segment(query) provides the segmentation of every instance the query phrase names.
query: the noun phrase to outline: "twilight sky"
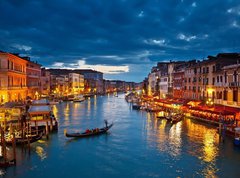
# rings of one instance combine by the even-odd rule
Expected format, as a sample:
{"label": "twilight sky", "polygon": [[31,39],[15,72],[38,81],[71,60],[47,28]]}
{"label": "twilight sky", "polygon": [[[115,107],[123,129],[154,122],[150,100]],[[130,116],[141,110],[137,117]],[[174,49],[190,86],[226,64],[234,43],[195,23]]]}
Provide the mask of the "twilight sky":
{"label": "twilight sky", "polygon": [[104,78],[109,79],[116,79],[140,82],[146,77],[150,70],[158,61],[179,60],[201,59],[205,58],[209,55],[215,55],[221,52],[240,52],[240,0],[118,0],[4,0],[0,0],[0,50],[26,55],[30,56],[32,60],[36,60],[44,66],[55,68],[91,68],[104,72]]}

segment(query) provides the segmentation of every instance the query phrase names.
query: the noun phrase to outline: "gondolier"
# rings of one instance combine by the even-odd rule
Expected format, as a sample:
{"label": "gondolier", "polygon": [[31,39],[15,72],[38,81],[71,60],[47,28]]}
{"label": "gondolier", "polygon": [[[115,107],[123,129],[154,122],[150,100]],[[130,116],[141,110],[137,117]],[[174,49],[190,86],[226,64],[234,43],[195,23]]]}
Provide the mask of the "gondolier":
{"label": "gondolier", "polygon": [[106,120],[104,120],[106,128],[108,127],[108,121]]}

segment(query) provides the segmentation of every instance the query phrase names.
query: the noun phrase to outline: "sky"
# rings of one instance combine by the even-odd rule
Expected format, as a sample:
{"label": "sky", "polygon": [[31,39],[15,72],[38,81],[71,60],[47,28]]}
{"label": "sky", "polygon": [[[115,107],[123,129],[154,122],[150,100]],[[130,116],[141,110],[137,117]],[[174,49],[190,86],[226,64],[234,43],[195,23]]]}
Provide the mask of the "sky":
{"label": "sky", "polygon": [[140,82],[147,76],[153,66],[162,61],[177,60],[206,59],[208,55],[216,55],[223,52],[240,52],[240,0],[50,0],[0,0],[0,50],[14,53],[18,53],[24,56],[30,56],[32,61],[37,61],[44,66],[48,68],[67,68],[71,69],[88,68],[104,72],[104,78]]}

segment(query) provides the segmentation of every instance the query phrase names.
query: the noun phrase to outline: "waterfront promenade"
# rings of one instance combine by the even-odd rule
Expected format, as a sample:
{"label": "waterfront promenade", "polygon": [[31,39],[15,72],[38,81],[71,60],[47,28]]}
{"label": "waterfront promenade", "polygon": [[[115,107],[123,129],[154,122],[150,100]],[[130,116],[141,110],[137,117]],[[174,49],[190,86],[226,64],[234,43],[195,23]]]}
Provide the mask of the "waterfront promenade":
{"label": "waterfront promenade", "polygon": [[[224,143],[220,142],[217,132],[215,128],[186,118],[182,121],[174,125],[169,124],[164,120],[158,120],[153,113],[148,113],[144,111],[140,111],[132,110],[131,104],[126,102],[123,93],[117,97],[111,95],[92,97],[80,103],[68,102],[64,102],[53,107],[53,111],[59,123],[59,128],[58,132],[50,134],[49,140],[44,139],[32,144],[30,152],[17,148],[17,166],[1,170],[2,177],[21,178],[33,177],[37,178],[48,177],[103,177],[107,178],[114,177],[240,177],[239,165],[240,157],[240,149],[234,147],[231,138],[226,138]],[[64,136],[64,128],[71,132],[78,131],[83,131],[88,128],[103,127],[105,118],[110,122],[114,122],[114,125],[108,134],[90,138],[82,139],[69,139]]]}

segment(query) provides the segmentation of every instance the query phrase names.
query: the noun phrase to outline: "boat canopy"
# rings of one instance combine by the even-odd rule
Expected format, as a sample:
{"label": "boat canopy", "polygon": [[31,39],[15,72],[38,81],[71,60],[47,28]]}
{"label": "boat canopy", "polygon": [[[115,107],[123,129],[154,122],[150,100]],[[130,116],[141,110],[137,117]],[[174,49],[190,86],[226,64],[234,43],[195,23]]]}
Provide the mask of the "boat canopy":
{"label": "boat canopy", "polygon": [[46,99],[42,99],[40,100],[36,100],[32,101],[32,105],[49,105],[49,101]]}
{"label": "boat canopy", "polygon": [[29,114],[31,115],[46,114],[50,114],[51,112],[51,107],[47,105],[43,105],[41,106],[30,106],[29,110],[28,111]]}

